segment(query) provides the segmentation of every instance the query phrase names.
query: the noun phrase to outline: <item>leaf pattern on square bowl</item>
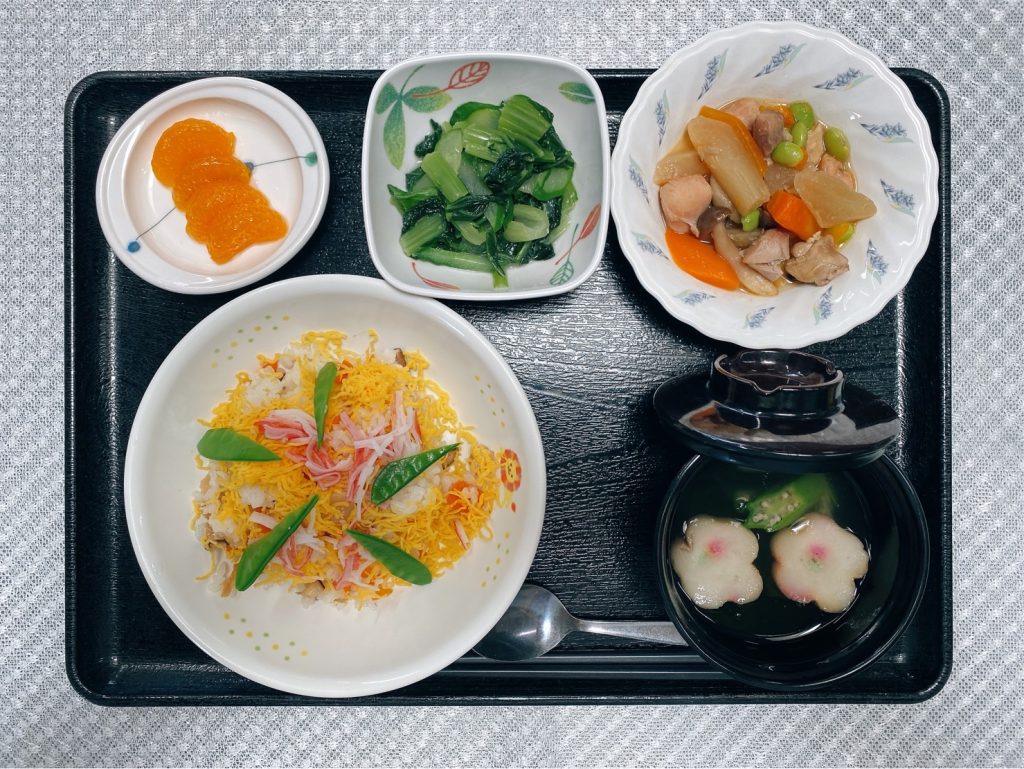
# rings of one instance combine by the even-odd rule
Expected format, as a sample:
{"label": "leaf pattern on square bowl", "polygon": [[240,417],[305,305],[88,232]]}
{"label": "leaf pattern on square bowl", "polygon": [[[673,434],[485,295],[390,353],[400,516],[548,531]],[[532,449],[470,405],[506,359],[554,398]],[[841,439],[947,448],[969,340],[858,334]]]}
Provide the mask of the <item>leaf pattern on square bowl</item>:
{"label": "leaf pattern on square bowl", "polygon": [[581,82],[571,82],[563,82],[559,87],[559,92],[567,99],[574,102],[582,104],[590,104],[594,102],[595,98],[589,86]]}
{"label": "leaf pattern on square bowl", "polygon": [[667,260],[668,256],[664,252],[651,237],[641,233],[633,232],[632,234],[639,248],[649,254],[655,255]]}
{"label": "leaf pattern on square bowl", "polygon": [[728,48],[725,51],[709,60],[707,64],[703,84],[697,97],[698,101],[710,90],[724,70]]}
{"label": "leaf pattern on square bowl", "polygon": [[885,195],[891,206],[898,211],[907,215],[914,216],[915,201],[913,195],[888,183],[884,180],[880,180],[881,187]]}
{"label": "leaf pattern on square bowl", "polygon": [[643,195],[645,202],[650,203],[649,196],[646,184],[644,180],[642,171],[634,159],[630,156],[629,161],[628,170],[629,176],[634,185]]}
{"label": "leaf pattern on square bowl", "polygon": [[888,263],[871,240],[869,241],[865,256],[867,271],[879,284],[888,271]]}
{"label": "leaf pattern on square bowl", "polygon": [[762,328],[775,307],[771,306],[760,309],[752,313],[748,313],[745,318],[744,324],[744,328],[754,329],[758,329]]}
{"label": "leaf pattern on square bowl", "polygon": [[398,89],[389,82],[382,87],[375,106],[376,113],[381,114],[390,109],[383,127],[383,142],[385,153],[390,163],[397,169],[401,169],[406,147],[406,128],[403,108],[408,107],[417,113],[431,113],[446,107],[452,100],[449,91],[472,87],[485,79],[492,67],[488,61],[471,61],[457,68],[450,77],[448,85],[442,88],[430,85],[421,85],[406,89],[410,82],[425,65],[415,67]]}
{"label": "leaf pattern on square bowl", "polygon": [[815,85],[814,88],[826,90],[850,90],[871,77],[865,74],[860,70],[852,67],[827,80]]}
{"label": "leaf pattern on square bowl", "polygon": [[780,46],[778,50],[771,58],[753,77],[756,78],[770,74],[781,67],[786,67],[794,60],[806,43],[798,45],[788,44]]}
{"label": "leaf pattern on square bowl", "polygon": [[901,123],[860,123],[861,127],[877,138],[886,143],[913,143],[906,130]]}

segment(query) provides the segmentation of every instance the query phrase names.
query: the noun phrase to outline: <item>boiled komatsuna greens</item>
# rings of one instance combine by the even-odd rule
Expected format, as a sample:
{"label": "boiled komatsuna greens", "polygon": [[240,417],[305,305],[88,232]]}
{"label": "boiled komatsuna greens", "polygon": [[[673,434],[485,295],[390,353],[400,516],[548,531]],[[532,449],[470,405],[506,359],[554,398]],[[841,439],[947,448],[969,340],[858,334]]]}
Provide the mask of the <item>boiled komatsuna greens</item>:
{"label": "boiled komatsuna greens", "polygon": [[556,132],[551,111],[524,95],[514,95],[499,105],[468,101],[455,109],[449,121],[439,124],[432,120],[430,132],[414,147],[420,164],[406,175],[406,189],[388,185],[391,200],[402,215],[400,244],[405,254],[414,259],[451,268],[491,273],[495,288],[508,287],[508,269],[531,262],[554,258],[553,242],[568,228],[570,212],[578,199],[573,183],[574,159]]}

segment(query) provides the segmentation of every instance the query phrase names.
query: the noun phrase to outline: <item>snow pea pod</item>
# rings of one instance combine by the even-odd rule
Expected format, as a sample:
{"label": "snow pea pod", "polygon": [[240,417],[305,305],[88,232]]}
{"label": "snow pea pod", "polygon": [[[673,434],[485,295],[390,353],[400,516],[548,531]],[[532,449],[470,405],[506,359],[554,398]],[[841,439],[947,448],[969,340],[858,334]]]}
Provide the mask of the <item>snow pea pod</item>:
{"label": "snow pea pod", "polygon": [[324,427],[330,394],[337,372],[337,364],[328,361],[318,372],[314,390],[314,416],[317,429],[317,447],[322,446],[324,431]]}
{"label": "snow pea pod", "polygon": [[776,532],[791,525],[801,517],[810,511],[830,493],[831,488],[826,476],[818,474],[809,474],[800,476],[778,488],[760,495],[746,504],[747,517],[743,525],[751,529],[762,529],[769,532]]}
{"label": "snow pea pod", "polygon": [[234,582],[238,591],[244,591],[252,585],[288,539],[296,530],[319,500],[319,495],[313,495],[308,502],[282,519],[269,533],[246,548],[237,565]]}
{"label": "snow pea pod", "polygon": [[207,430],[197,444],[197,452],[206,459],[222,461],[271,461],[281,459],[277,454],[253,440],[229,428],[216,428]]}
{"label": "snow pea pod", "polygon": [[375,505],[379,505],[396,494],[434,463],[458,447],[460,443],[455,443],[427,450],[392,462],[386,465],[375,478],[371,492],[371,500]]}
{"label": "snow pea pod", "polygon": [[426,585],[432,581],[432,575],[428,568],[416,558],[394,545],[380,538],[349,528],[346,532],[373,557],[395,576],[416,585]]}

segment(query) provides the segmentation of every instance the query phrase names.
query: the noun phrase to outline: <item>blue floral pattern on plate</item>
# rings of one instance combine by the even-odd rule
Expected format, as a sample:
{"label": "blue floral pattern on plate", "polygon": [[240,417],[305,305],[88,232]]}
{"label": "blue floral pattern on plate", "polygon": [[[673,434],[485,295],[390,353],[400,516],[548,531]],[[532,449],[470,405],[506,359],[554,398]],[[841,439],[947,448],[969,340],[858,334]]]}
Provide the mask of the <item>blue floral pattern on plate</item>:
{"label": "blue floral pattern on plate", "polygon": [[816,325],[822,321],[830,318],[833,312],[833,308],[832,293],[833,287],[829,286],[820,296],[817,302],[813,308],[813,313]]}
{"label": "blue floral pattern on plate", "polygon": [[703,84],[697,98],[699,100],[709,91],[724,70],[726,58],[727,50],[708,61]]}
{"label": "blue floral pattern on plate", "polygon": [[880,179],[882,189],[891,206],[902,213],[913,216],[915,203],[913,195],[893,186]]}
{"label": "blue floral pattern on plate", "polygon": [[879,139],[887,143],[912,143],[905,128],[899,123],[883,123],[879,124],[869,123],[861,123],[860,126]]}
{"label": "blue floral pattern on plate", "polygon": [[867,272],[880,284],[888,269],[888,265],[885,259],[870,239],[868,245],[866,252],[866,260]]}
{"label": "blue floral pattern on plate", "polygon": [[757,329],[761,328],[775,307],[771,306],[760,309],[752,313],[747,313],[743,327],[753,329]]}
{"label": "blue floral pattern on plate", "polygon": [[814,86],[815,88],[827,90],[848,90],[854,88],[872,76],[865,74],[859,70],[852,67],[828,80]]}
{"label": "blue floral pattern on plate", "polygon": [[633,236],[639,248],[647,253],[666,259],[669,259],[662,249],[657,245],[653,239],[648,236],[641,233],[633,232]]}
{"label": "blue floral pattern on plate", "polygon": [[714,295],[701,291],[686,290],[675,295],[683,304],[693,306],[708,300],[715,299]]}
{"label": "blue floral pattern on plate", "polygon": [[655,119],[658,127],[659,141],[660,146],[666,132],[670,110],[667,95],[664,91],[661,97],[655,106]]}
{"label": "blue floral pattern on plate", "polygon": [[795,46],[792,44],[787,44],[780,47],[776,53],[771,58],[754,76],[756,78],[769,74],[782,67],[788,66],[796,57],[800,51],[806,44],[802,44]]}
{"label": "blue floral pattern on plate", "polygon": [[630,157],[629,162],[628,172],[631,180],[638,190],[643,194],[645,201],[649,203],[649,199],[647,187],[644,181],[641,169],[634,159]]}

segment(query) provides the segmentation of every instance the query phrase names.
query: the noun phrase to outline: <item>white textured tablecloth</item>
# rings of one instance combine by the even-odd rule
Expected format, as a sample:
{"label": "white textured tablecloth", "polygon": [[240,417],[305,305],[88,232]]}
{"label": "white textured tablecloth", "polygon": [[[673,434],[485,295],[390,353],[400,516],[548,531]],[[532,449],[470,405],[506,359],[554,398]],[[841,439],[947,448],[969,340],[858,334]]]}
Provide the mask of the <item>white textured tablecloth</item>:
{"label": "white textured tablecloth", "polygon": [[[851,3],[765,0],[750,2],[469,2],[215,2],[0,2],[0,212],[4,394],[0,411],[0,764],[493,764],[1020,765],[1024,760],[1024,535],[1022,323],[1024,200],[1021,166],[1024,155],[1024,1],[863,0]],[[672,52],[711,30],[758,18],[791,18],[838,29],[894,66],[916,66],[936,74],[950,93],[953,129],[953,417],[955,662],[951,680],[933,700],[914,706],[751,706],[512,708],[105,709],[89,704],[71,690],[64,673],[63,502],[62,120],[65,96],[80,77],[104,69],[331,69],[384,67],[412,55],[454,49],[513,49],[562,55],[588,67],[656,67]]]}

